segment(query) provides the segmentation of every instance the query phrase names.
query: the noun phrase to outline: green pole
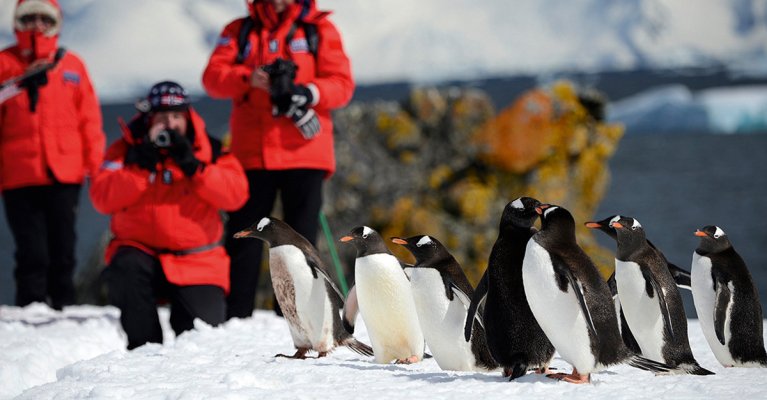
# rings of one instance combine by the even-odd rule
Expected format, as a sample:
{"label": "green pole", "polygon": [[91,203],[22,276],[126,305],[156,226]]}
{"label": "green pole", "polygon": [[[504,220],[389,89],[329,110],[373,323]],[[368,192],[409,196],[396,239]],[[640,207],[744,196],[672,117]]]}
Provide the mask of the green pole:
{"label": "green pole", "polygon": [[320,223],[328,244],[329,251],[337,273],[343,295],[346,296],[348,293],[348,287],[340,260],[336,249],[335,242],[326,217],[324,213],[320,211],[319,216]]}

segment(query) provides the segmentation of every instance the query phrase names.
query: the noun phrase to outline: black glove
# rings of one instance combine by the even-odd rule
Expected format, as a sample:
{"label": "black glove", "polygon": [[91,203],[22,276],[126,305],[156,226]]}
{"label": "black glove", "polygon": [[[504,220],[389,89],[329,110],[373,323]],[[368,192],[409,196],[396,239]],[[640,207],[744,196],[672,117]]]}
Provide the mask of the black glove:
{"label": "black glove", "polygon": [[156,172],[156,166],[159,161],[159,154],[152,144],[147,139],[137,144],[128,147],[124,160],[124,165],[136,165],[141,168],[151,172]]}
{"label": "black glove", "polygon": [[171,157],[181,169],[186,177],[190,177],[196,173],[202,163],[195,157],[192,145],[188,139],[175,130],[167,129],[170,138],[171,144],[168,150]]}
{"label": "black glove", "polygon": [[311,139],[320,131],[320,124],[313,109],[309,108],[313,100],[313,95],[310,89],[303,85],[296,85],[291,82],[290,88],[290,92],[276,95],[272,95],[273,115],[284,115],[293,120],[294,124],[301,132],[305,139]]}

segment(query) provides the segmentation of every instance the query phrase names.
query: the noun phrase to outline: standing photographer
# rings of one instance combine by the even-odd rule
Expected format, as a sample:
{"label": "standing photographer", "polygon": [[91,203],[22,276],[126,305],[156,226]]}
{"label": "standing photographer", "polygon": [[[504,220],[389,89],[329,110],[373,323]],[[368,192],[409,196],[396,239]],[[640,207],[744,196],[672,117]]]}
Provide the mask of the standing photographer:
{"label": "standing photographer", "polygon": [[351,99],[354,88],[348,57],[344,52],[340,34],[328,18],[328,12],[316,11],[314,0],[248,0],[249,16],[235,20],[225,27],[211,56],[201,81],[211,97],[232,99],[233,104],[231,119],[232,151],[244,166],[250,186],[250,198],[243,208],[228,215],[226,248],[231,258],[232,290],[227,300],[229,317],[247,318],[252,314],[262,255],[262,244],[257,241],[232,240],[230,235],[245,228],[262,217],[270,215],[279,191],[285,221],[312,243],[316,241],[323,183],[335,170],[331,110],[344,106]]}
{"label": "standing photographer", "polygon": [[222,245],[223,226],[219,210],[237,210],[247,199],[247,181],[239,162],[230,154],[222,153],[220,142],[208,136],[202,118],[190,107],[186,91],[177,83],[166,81],[153,85],[146,99],[137,104],[139,113],[124,130],[124,136],[109,147],[101,169],[92,182],[90,193],[93,204],[99,212],[112,215],[111,228],[114,237],[106,251],[107,266],[103,273],[110,303],[121,309],[121,324],[128,337],[128,350],[149,342],[162,343],[163,336],[156,309],[158,300],[169,299],[171,306],[170,323],[176,334],[193,328],[193,319],[199,318],[213,326],[225,321],[225,295],[229,289],[229,259]]}

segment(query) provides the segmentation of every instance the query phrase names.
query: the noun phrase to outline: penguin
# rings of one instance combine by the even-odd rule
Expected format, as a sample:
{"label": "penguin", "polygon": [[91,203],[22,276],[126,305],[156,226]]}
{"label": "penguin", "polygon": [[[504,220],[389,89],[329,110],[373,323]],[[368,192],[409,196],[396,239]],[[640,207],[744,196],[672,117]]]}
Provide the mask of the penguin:
{"label": "penguin", "polygon": [[467,343],[462,336],[471,296],[474,291],[458,262],[437,239],[429,236],[414,236],[404,239],[396,237],[391,238],[392,242],[403,246],[414,255],[416,262],[411,271],[410,282],[419,322],[427,344],[435,360],[441,369],[456,371],[486,371],[495,369],[498,365],[489,353],[482,328],[476,324],[473,340]]}
{"label": "penguin", "polygon": [[705,226],[694,233],[701,241],[692,256],[692,289],[694,304],[703,333],[717,360],[725,367],[767,367],[767,355],[765,351],[763,337],[763,315],[757,290],[745,262],[735,250],[725,232],[717,226]]}
{"label": "penguin", "polygon": [[343,296],[328,274],[328,268],[319,256],[318,251],[302,236],[284,222],[274,218],[264,217],[256,224],[235,234],[234,238],[256,238],[267,242],[269,246],[269,267],[272,283],[276,298],[285,317],[297,352],[291,356],[280,354],[275,356],[297,359],[305,359],[309,350],[318,352],[318,358],[324,357],[337,346],[344,346],[361,355],[374,356],[371,347],[355,339],[342,325],[340,310],[343,306]]}
{"label": "penguin", "polygon": [[546,376],[576,384],[589,383],[591,373],[609,366],[625,362],[634,367],[655,372],[667,372],[669,366],[633,354],[625,347],[618,329],[618,323],[608,287],[593,262],[576,242],[575,231],[575,222],[570,212],[560,206],[541,204],[535,210],[541,217],[541,229],[527,243],[522,269],[525,293],[532,312],[544,332],[563,359],[574,366],[571,374],[560,373]]}
{"label": "penguin", "polygon": [[[465,326],[465,340],[476,336],[475,320],[483,323],[489,349],[493,357],[503,368],[503,376],[512,380],[526,374],[529,368],[534,368],[541,373],[545,372],[556,351],[533,315],[527,300],[522,280],[522,264],[527,243],[537,230],[533,226],[538,217],[534,208],[541,204],[538,200],[528,197],[521,197],[507,203],[501,215],[498,237],[491,251],[488,262],[488,266],[473,296]],[[478,311],[484,303],[484,311],[482,317],[477,320]]]}
{"label": "penguin", "polygon": [[[647,240],[648,244],[654,249],[656,250],[666,263],[669,271],[671,274],[678,287],[684,289],[691,290],[691,273],[668,261],[665,256],[651,241]],[[613,215],[599,221],[590,221],[583,224],[586,226],[593,229],[597,229],[603,232],[616,241],[617,235],[616,230],[610,227],[610,223],[621,218],[621,215]]]}
{"label": "penguin", "polygon": [[680,293],[668,269],[666,260],[656,249],[649,245],[643,227],[636,219],[624,216],[611,222],[610,227],[616,229],[617,249],[615,263],[615,279],[622,308],[626,319],[639,345],[643,357],[671,366],[670,373],[684,373],[698,375],[710,375],[714,373],[701,367],[694,358],[689,343],[687,329],[687,321]]}
{"label": "penguin", "polygon": [[398,259],[389,251],[380,235],[374,230],[366,226],[361,226],[353,229],[350,234],[341,238],[341,242],[353,244],[357,252],[355,263],[355,292],[360,313],[367,328],[375,356],[375,361],[379,363],[389,363],[393,361],[403,364],[408,364],[421,361],[424,355],[424,337],[421,330],[409,281]]}

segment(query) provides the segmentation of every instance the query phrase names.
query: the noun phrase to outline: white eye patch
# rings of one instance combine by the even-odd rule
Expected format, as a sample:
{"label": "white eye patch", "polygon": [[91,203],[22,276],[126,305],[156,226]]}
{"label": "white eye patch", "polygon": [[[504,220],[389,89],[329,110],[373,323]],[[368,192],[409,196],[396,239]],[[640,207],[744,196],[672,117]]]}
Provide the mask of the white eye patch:
{"label": "white eye patch", "polygon": [[616,215],[616,216],[612,218],[609,222],[608,227],[611,224],[616,222],[620,220],[621,218],[621,216],[620,215]]}
{"label": "white eye patch", "polygon": [[422,247],[421,246],[434,243],[430,237],[428,236],[424,236],[417,242],[416,246],[418,247]]}
{"label": "white eye patch", "polygon": [[543,216],[546,217],[551,212],[559,208],[560,207],[554,206],[547,208],[544,212]]}
{"label": "white eye patch", "polygon": [[364,226],[363,229],[363,238],[367,238],[368,236],[374,232],[372,229],[366,226]]}
{"label": "white eye patch", "polygon": [[640,228],[643,226],[635,219],[633,219],[633,222],[632,229]]}
{"label": "white eye patch", "polygon": [[257,229],[258,231],[262,231],[264,228],[266,226],[271,222],[269,218],[265,217],[260,220],[258,226],[257,224]]}
{"label": "white eye patch", "polygon": [[719,238],[722,236],[726,235],[724,231],[720,228],[717,226],[714,234],[714,238],[718,239]]}
{"label": "white eye patch", "polygon": [[511,205],[513,208],[518,209],[524,209],[524,206],[521,200],[521,198],[518,198],[512,202]]}

